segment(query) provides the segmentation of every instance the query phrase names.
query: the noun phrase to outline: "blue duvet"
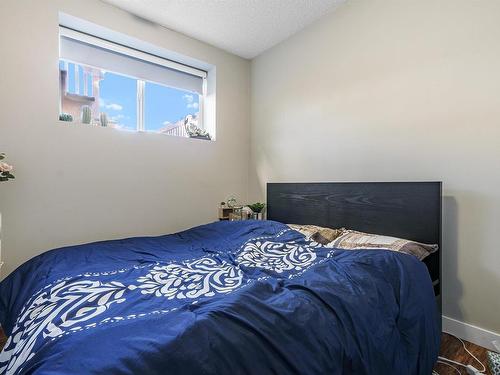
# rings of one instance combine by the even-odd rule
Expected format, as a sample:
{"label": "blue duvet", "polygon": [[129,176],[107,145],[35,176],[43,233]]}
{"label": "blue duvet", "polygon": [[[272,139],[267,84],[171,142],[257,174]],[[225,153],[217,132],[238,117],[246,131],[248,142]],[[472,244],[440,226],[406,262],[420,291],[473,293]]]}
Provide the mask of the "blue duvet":
{"label": "blue duvet", "polygon": [[100,242],[50,251],[25,263],[0,284],[0,321],[9,339],[0,356],[0,373],[5,374],[367,374],[429,374],[437,357],[440,336],[432,287],[425,265],[412,256],[383,250],[343,251],[321,246],[282,224],[270,221],[245,221],[241,222],[218,222],[171,235]]}

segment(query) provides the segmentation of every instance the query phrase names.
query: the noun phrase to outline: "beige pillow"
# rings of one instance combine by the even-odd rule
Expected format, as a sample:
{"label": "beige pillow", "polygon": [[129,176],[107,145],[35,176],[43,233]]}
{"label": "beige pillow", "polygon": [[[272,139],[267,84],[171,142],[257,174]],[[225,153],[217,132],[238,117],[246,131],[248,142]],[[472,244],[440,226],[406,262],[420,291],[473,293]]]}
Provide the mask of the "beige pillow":
{"label": "beige pillow", "polygon": [[410,254],[416,256],[420,261],[430,254],[438,250],[438,245],[432,244],[424,244],[409,240],[393,237],[381,235],[359,232],[351,230],[344,230],[340,236],[336,238],[332,245],[335,248],[351,250],[366,249],[385,249]]}
{"label": "beige pillow", "polygon": [[303,234],[305,237],[323,245],[327,245],[333,241],[343,233],[343,229],[334,229],[328,228],[312,225],[307,225],[287,224],[290,228]]}

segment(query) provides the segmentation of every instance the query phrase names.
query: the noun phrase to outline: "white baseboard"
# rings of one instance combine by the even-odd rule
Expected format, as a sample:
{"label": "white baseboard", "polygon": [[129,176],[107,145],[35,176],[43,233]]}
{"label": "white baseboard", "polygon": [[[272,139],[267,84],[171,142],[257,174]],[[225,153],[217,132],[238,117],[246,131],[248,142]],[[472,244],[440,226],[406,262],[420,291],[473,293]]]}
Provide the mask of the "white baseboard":
{"label": "white baseboard", "polygon": [[499,351],[494,346],[492,342],[495,341],[500,341],[500,334],[454,319],[442,315],[442,331],[451,334],[473,343],[494,351]]}

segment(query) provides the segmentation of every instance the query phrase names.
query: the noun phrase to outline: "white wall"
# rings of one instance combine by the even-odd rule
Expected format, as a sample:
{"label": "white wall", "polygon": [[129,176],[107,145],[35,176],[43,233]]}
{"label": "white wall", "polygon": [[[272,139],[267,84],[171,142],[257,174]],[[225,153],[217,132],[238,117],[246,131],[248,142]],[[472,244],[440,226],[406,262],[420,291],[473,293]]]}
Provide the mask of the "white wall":
{"label": "white wall", "polygon": [[445,315],[500,333],[500,249],[498,232],[500,221],[500,1],[430,0],[411,1],[389,0],[351,0],[330,15],[252,61],[251,198],[264,198],[266,182],[295,181],[371,181],[442,180],[444,184],[443,302]]}
{"label": "white wall", "polygon": [[[250,62],[195,40],[147,22],[97,0],[1,0],[0,5],[0,151],[8,152],[8,161],[16,166],[15,181],[0,184],[0,210],[3,219],[2,242],[3,277],[30,257],[51,248],[78,243],[137,235],[159,235],[215,220],[217,216],[217,204],[231,193],[246,200],[248,176],[250,99]],[[130,133],[108,129],[65,124],[58,121],[58,11],[78,17],[159,46],[215,65],[217,70],[217,141],[211,142],[171,137],[165,135]]]}

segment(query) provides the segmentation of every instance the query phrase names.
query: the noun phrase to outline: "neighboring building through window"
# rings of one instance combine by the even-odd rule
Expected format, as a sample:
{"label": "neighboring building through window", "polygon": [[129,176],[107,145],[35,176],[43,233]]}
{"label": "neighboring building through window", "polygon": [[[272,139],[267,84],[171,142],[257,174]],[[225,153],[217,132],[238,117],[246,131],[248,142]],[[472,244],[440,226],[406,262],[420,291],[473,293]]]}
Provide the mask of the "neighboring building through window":
{"label": "neighboring building through window", "polygon": [[206,91],[207,72],[165,59],[66,28],[60,27],[60,60],[59,64],[61,101],[60,105],[61,119],[101,126],[106,126],[124,130],[153,132],[185,137],[210,139],[210,135],[205,131],[203,120],[203,107]]}

